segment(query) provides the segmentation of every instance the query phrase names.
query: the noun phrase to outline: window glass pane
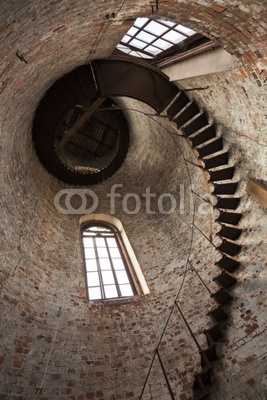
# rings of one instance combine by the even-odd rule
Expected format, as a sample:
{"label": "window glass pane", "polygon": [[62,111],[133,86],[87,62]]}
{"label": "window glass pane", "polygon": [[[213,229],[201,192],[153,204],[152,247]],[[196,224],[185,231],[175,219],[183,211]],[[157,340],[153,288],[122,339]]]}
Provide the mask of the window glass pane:
{"label": "window glass pane", "polygon": [[111,268],[110,260],[107,258],[100,258],[99,261],[101,270],[110,270]]}
{"label": "window glass pane", "polygon": [[96,234],[96,232],[86,231],[84,234],[85,237],[94,237]]}
{"label": "window glass pane", "polygon": [[173,30],[171,30],[163,36],[163,40],[164,39],[168,40],[174,44],[175,44],[187,38],[183,35]]}
{"label": "window glass pane", "polygon": [[[97,231],[102,232],[107,232],[105,231],[111,232],[111,229],[107,227],[102,226],[98,226],[96,227]],[[93,229],[95,229],[94,226]]]}
{"label": "window glass pane", "polygon": [[113,298],[118,297],[118,293],[115,285],[109,285],[104,287],[105,295],[106,298]]}
{"label": "window glass pane", "polygon": [[99,279],[99,277],[98,272],[88,272],[87,274],[87,278],[88,286],[90,287],[94,286],[98,286],[100,284]]}
{"label": "window glass pane", "polygon": [[119,248],[111,248],[109,249],[110,251],[111,258],[116,257],[114,258],[118,258],[121,257],[120,253],[118,249]]}
{"label": "window glass pane", "polygon": [[97,238],[95,239],[97,247],[105,247],[105,240],[102,238]]}
{"label": "window glass pane", "polygon": [[85,253],[85,257],[86,259],[91,258],[95,258],[95,252],[94,248],[86,248],[84,249]]}
{"label": "window glass pane", "polygon": [[[153,59],[153,56],[152,55],[150,56],[146,54],[145,55],[142,51],[138,51],[137,53],[136,51],[136,56],[139,57],[146,59]],[[146,50],[145,48],[144,50]]]}
{"label": "window glass pane", "polygon": [[172,46],[172,44],[165,41],[161,39],[158,39],[157,41],[153,43],[154,45],[159,47],[163,50],[164,50]]}
{"label": "window glass pane", "polygon": [[122,260],[123,259],[112,259],[113,265],[115,270],[125,269],[124,264]]}
{"label": "window glass pane", "polygon": [[122,40],[123,43],[128,43],[131,38],[131,36],[127,35],[125,35]]}
{"label": "window glass pane", "polygon": [[120,285],[120,288],[122,296],[133,296],[133,292],[130,284],[125,284],[127,285]]}
{"label": "window glass pane", "polygon": [[176,25],[178,26],[174,29],[178,29],[176,30],[179,31],[189,36],[190,36],[196,33],[196,32],[192,30],[189,28],[187,28],[181,25]]}
{"label": "window glass pane", "polygon": [[119,284],[124,284],[129,283],[128,275],[127,274],[125,270],[120,270],[122,271],[117,271],[116,274],[117,279]]}
{"label": "window glass pane", "polygon": [[138,29],[134,27],[131,27],[127,33],[127,35],[132,36],[134,36],[138,31]]}
{"label": "window glass pane", "polygon": [[101,299],[102,297],[100,287],[97,287],[93,288],[88,288],[88,293],[90,301],[91,300]]}
{"label": "window glass pane", "polygon": [[145,50],[155,55],[161,52],[163,50],[153,47],[155,46],[149,45],[151,46],[148,46]]}
{"label": "window glass pane", "polygon": [[162,20],[158,20],[160,21],[164,24],[170,27],[172,27],[176,25],[175,23],[168,21]]}
{"label": "window glass pane", "polygon": [[147,43],[151,43],[152,41],[156,39],[156,36],[155,36],[143,31],[142,31],[135,37],[138,39],[142,40]]}
{"label": "window glass pane", "polygon": [[134,23],[134,27],[135,26],[139,28],[141,28],[148,20],[148,18],[143,18],[139,17],[139,19],[138,17]]}
{"label": "window glass pane", "polygon": [[146,46],[146,43],[140,41],[136,39],[133,39],[130,43],[132,46],[142,49]]}
{"label": "window glass pane", "polygon": [[113,238],[109,238],[107,239],[108,247],[117,247],[117,243],[115,239]]}
{"label": "window glass pane", "polygon": [[126,267],[121,255],[120,240],[117,240],[117,233],[116,229],[100,226],[91,226],[86,228],[83,234],[83,243],[85,258],[85,264],[87,280],[87,290],[89,300],[109,299],[121,297],[133,296],[134,294]]}
{"label": "window glass pane", "polygon": [[113,284],[115,283],[114,278],[112,271],[102,271],[102,277],[104,285],[109,284]]}
{"label": "window glass pane", "polygon": [[91,238],[83,238],[84,247],[93,247],[93,239]]}
{"label": "window glass pane", "polygon": [[106,258],[104,257],[108,257],[108,253],[106,248],[97,248],[98,257],[100,258],[101,257]]}
{"label": "window glass pane", "polygon": [[86,270],[89,272],[97,271],[97,263],[95,259],[89,259],[87,260],[86,261]]}
{"label": "window glass pane", "polygon": [[155,21],[151,21],[145,28],[145,30],[149,32],[158,36],[159,36],[166,32],[169,28]]}
{"label": "window glass pane", "polygon": [[136,57],[140,57],[138,58],[142,57],[142,53],[140,51],[140,53],[135,51],[131,51],[129,54]]}
{"label": "window glass pane", "polygon": [[130,49],[125,46],[119,44],[117,47],[118,49],[126,53],[130,53],[132,51]]}
{"label": "window glass pane", "polygon": [[[159,40],[155,46],[154,45],[156,39],[160,40],[164,40],[174,45],[181,42],[186,38],[195,34],[196,32],[191,29],[170,21],[158,20],[150,20],[147,18],[137,18],[133,25],[129,30],[117,47],[124,52],[131,55],[148,59],[150,58],[154,58],[163,51],[171,47],[171,45],[167,45],[165,41],[161,42]],[[131,50],[126,47],[131,44],[141,51]],[[145,54],[140,50],[151,52],[151,56]],[[126,45],[121,48],[122,43]],[[148,48],[145,46],[152,46]],[[141,43],[147,43],[145,45]]]}

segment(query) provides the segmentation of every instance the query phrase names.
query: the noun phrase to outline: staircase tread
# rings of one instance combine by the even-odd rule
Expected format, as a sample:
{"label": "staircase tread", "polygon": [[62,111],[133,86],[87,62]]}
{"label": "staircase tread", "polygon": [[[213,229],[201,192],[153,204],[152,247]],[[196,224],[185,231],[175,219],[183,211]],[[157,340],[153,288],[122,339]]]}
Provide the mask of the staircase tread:
{"label": "staircase tread", "polygon": [[227,302],[232,300],[233,299],[231,295],[225,290],[225,287],[222,287],[216,292],[212,294],[211,293],[211,297],[215,299],[218,303],[219,304],[223,305],[227,303]]}
{"label": "staircase tread", "polygon": [[237,225],[241,219],[242,218],[242,214],[240,213],[230,212],[224,211],[220,211],[220,213],[219,217],[214,221],[224,223],[230,225]]}

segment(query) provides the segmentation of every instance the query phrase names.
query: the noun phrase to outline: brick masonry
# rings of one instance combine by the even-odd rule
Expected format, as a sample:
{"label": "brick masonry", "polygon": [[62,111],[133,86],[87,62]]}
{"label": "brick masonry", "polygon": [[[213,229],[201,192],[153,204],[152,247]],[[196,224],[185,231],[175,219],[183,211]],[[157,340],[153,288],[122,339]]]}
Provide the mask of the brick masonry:
{"label": "brick masonry", "polygon": [[[205,345],[203,330],[212,325],[207,313],[215,304],[208,290],[215,291],[217,286],[212,279],[220,272],[214,263],[219,257],[210,242],[193,227],[189,198],[190,194],[197,209],[204,204],[200,197],[192,194],[192,187],[198,195],[212,200],[206,174],[185,160],[197,162],[190,148],[183,139],[175,137],[175,144],[169,132],[179,133],[161,118],[148,118],[152,110],[131,99],[121,99],[131,130],[131,143],[128,155],[121,169],[109,180],[93,188],[99,199],[98,212],[110,213],[110,204],[106,195],[114,183],[121,183],[121,200],[129,192],[141,195],[149,185],[155,194],[172,193],[179,199],[181,183],[185,188],[185,211],[178,210],[172,215],[146,214],[144,202],[138,215],[125,214],[119,200],[115,214],[123,223],[145,274],[151,293],[129,300],[88,303],[85,296],[83,264],[79,235],[78,215],[59,215],[53,204],[55,193],[66,186],[49,175],[36,159],[31,140],[31,127],[35,109],[45,92],[56,79],[77,66],[93,59],[107,57],[137,16],[150,16],[178,21],[216,40],[237,59],[238,65],[234,71],[177,83],[184,89],[209,86],[207,90],[189,92],[215,119],[230,149],[233,162],[242,161],[236,175],[241,181],[239,192],[243,198],[239,210],[245,214],[239,225],[246,230],[239,241],[244,246],[239,256],[242,266],[236,273],[238,283],[232,292],[234,299],[223,340],[219,348],[221,357],[215,369],[210,394],[211,399],[250,399],[266,400],[266,386],[266,210],[245,194],[245,184],[248,177],[254,177],[266,184],[266,6],[264,1],[207,1],[159,1],[158,15],[153,1],[25,1],[3,1],[0,26],[1,38],[1,160],[1,258],[0,399],[77,400],[91,399],[108,400],[138,399],[144,387],[142,400],[169,398],[159,361],[156,357],[145,387],[146,378],[158,345],[176,399],[189,400],[192,395],[193,374],[201,369],[198,350],[177,308],[171,309],[179,291],[179,305],[201,347]],[[215,210],[211,216],[195,215],[195,223],[207,237],[217,241],[216,233],[220,228],[214,221],[217,216]],[[195,270],[185,265],[189,255]],[[157,204],[152,202],[151,207],[155,211]]]}

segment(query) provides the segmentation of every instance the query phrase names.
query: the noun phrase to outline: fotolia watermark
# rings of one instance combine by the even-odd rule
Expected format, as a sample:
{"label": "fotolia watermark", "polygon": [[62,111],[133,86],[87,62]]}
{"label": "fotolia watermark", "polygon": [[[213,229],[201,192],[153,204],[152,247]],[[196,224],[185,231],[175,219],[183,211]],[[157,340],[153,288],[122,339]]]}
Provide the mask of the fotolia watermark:
{"label": "fotolia watermark", "polygon": [[[146,213],[152,215],[158,213],[168,215],[175,212],[181,214],[197,212],[202,215],[206,215],[211,213],[211,204],[207,202],[202,203],[195,209],[193,197],[191,189],[187,191],[185,185],[181,184],[175,193],[164,193],[158,194],[151,192],[151,188],[147,187],[141,195],[131,192],[123,194],[119,190],[123,188],[123,184],[115,184],[111,186],[110,191],[106,196],[109,202],[109,214],[114,215],[119,207],[127,214],[133,215],[139,213],[141,209]],[[54,204],[58,212],[64,214],[77,214],[81,215],[94,213],[99,205],[99,197],[92,189],[61,189],[56,195],[54,199]]]}

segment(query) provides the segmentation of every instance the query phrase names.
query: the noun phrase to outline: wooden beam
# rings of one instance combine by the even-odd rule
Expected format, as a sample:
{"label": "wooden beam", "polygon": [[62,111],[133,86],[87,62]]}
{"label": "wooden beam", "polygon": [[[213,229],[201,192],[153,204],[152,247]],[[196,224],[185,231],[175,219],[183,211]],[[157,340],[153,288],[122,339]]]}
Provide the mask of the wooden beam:
{"label": "wooden beam", "polygon": [[265,207],[267,208],[267,188],[262,185],[254,180],[253,179],[249,179],[249,180],[246,187],[247,194],[248,193],[261,204]]}
{"label": "wooden beam", "polygon": [[104,101],[105,101],[106,97],[100,97],[96,99],[94,103],[90,105],[88,110],[83,113],[82,115],[75,123],[65,134],[61,140],[58,145],[58,149],[62,149],[65,145],[77,132],[82,126],[94,113]]}

